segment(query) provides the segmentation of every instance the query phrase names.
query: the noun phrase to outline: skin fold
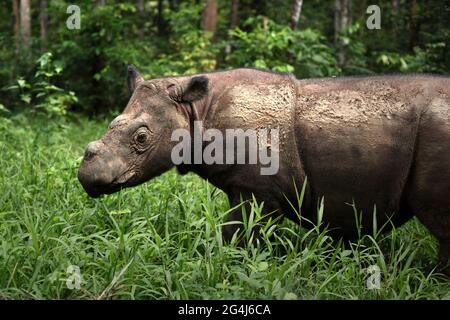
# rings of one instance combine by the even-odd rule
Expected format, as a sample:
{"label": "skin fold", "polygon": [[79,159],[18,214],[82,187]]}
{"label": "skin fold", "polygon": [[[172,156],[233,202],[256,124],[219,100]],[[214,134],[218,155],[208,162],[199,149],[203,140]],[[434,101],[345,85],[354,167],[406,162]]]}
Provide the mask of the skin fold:
{"label": "skin fold", "polygon": [[[193,131],[194,121],[202,121],[202,130],[217,129],[224,133],[226,129],[279,129],[279,146],[266,146],[279,154],[279,171],[274,175],[261,175],[261,164],[182,164],[177,166],[179,173],[195,172],[228,194],[232,207],[254,197],[264,204],[264,213],[299,221],[290,203],[297,203],[296,194],[307,177],[306,191],[301,211],[305,218],[315,222],[317,204],[323,197],[325,202],[324,225],[335,238],[354,239],[358,235],[352,203],[362,214],[362,233],[372,233],[375,208],[377,225],[386,231],[395,226],[399,226],[415,215],[439,241],[439,260],[445,272],[449,274],[450,235],[450,77],[418,75],[355,77],[297,80],[292,75],[275,73],[252,69],[240,69],[204,74],[144,80],[133,66],[128,67],[128,84],[132,95],[123,113],[111,122],[105,136],[89,144],[77,175],[86,192],[94,198],[143,183],[173,167],[171,152],[177,141],[171,141],[171,134],[176,128]],[[239,225],[225,225],[223,231],[224,237],[229,240],[238,229]],[[236,209],[228,218],[233,221],[242,219],[242,209]]]}

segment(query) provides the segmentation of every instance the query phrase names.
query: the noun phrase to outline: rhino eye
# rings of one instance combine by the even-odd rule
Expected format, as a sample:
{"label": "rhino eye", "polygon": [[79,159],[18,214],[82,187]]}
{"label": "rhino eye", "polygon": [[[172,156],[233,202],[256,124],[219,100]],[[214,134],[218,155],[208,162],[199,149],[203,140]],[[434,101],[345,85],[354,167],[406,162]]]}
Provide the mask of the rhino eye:
{"label": "rhino eye", "polygon": [[143,132],[139,132],[141,133],[138,133],[136,137],[136,141],[140,144],[145,144],[147,141],[148,137],[147,133]]}
{"label": "rhino eye", "polygon": [[147,128],[146,127],[142,127],[136,131],[134,135],[133,139],[138,149],[142,149],[147,147],[149,140],[149,132]]}

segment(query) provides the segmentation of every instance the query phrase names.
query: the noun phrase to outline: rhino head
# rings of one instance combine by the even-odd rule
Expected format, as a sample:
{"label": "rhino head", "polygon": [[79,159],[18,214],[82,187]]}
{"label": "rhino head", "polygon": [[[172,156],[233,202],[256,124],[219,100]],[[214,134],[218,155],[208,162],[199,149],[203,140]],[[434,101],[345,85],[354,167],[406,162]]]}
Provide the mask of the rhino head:
{"label": "rhino head", "polygon": [[128,85],[132,95],[124,111],[110,123],[107,131],[101,139],[89,143],[86,150],[78,172],[78,179],[89,196],[98,197],[104,194],[111,194],[123,188],[135,186],[144,182],[170,169],[173,165],[171,158],[171,151],[176,142],[171,142],[171,134],[176,129],[183,129],[190,130],[192,123],[192,106],[194,102],[202,100],[208,94],[208,78],[204,76],[165,78],[146,81],[133,65],[128,65]]}

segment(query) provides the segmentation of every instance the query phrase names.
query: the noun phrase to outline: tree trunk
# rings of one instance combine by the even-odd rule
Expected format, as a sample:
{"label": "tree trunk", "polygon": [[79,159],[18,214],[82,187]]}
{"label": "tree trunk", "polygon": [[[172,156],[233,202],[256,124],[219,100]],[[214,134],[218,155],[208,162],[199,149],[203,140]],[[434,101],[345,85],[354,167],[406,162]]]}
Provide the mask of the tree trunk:
{"label": "tree trunk", "polygon": [[390,17],[392,25],[392,35],[395,39],[399,37],[399,32],[402,28],[402,21],[405,19],[400,19],[399,14],[400,9],[400,5],[399,0],[392,0],[392,16]]}
{"label": "tree trunk", "polygon": [[156,23],[158,34],[160,36],[164,36],[166,32],[166,22],[164,18],[163,12],[164,8],[163,4],[163,0],[158,0],[157,6],[157,10]]}
{"label": "tree trunk", "polygon": [[239,19],[238,15],[239,9],[239,0],[232,0],[231,5],[230,25],[230,29],[233,29],[237,27],[239,23]]}
{"label": "tree trunk", "polygon": [[202,26],[204,30],[210,32],[214,33],[216,31],[217,27],[217,4],[215,0],[206,0],[205,7],[203,12],[202,21]]}
{"label": "tree trunk", "polygon": [[14,32],[15,40],[16,50],[18,50],[20,45],[20,20],[19,7],[18,0],[13,0],[12,3],[12,8],[14,19]]}
{"label": "tree trunk", "polygon": [[352,15],[352,0],[347,0],[347,26],[345,27],[349,27],[351,26],[353,22]]}
{"label": "tree trunk", "polygon": [[412,0],[410,10],[410,16],[409,45],[409,49],[412,53],[413,52],[415,47],[419,40],[419,35],[421,19],[420,12],[420,6],[417,0]]}
{"label": "tree trunk", "polygon": [[[239,9],[239,0],[232,0],[231,7],[230,21],[230,25],[229,29],[231,30],[237,27],[239,23],[238,11]],[[225,55],[227,55],[231,53],[232,49],[232,45],[231,43],[233,38],[231,34],[229,34],[228,37],[228,42],[226,47],[225,48]]]}
{"label": "tree trunk", "polygon": [[177,4],[177,0],[168,0],[170,10],[174,11],[177,7],[178,3]]}
{"label": "tree trunk", "polygon": [[393,12],[394,15],[397,15],[399,11],[399,0],[392,0],[392,4]]}
{"label": "tree trunk", "polygon": [[30,4],[30,0],[21,0],[20,3],[20,32],[21,44],[27,47],[30,43],[31,31],[31,19]]}
{"label": "tree trunk", "polygon": [[290,23],[289,25],[292,30],[296,29],[300,17],[303,1],[304,0],[294,0],[293,5],[290,21]]}
{"label": "tree trunk", "polygon": [[[91,80],[90,91],[91,101],[91,105],[90,114],[97,115],[103,109],[107,103],[101,97],[99,93],[103,90],[104,86],[102,80],[98,79],[95,75],[99,74],[104,68],[104,61],[103,54],[95,51],[91,59],[90,68]],[[107,0],[95,0],[95,6],[100,7],[105,6]],[[100,32],[100,27],[96,24],[94,24],[92,32]]]}
{"label": "tree trunk", "polygon": [[139,39],[143,39],[144,37],[144,31],[145,15],[145,11],[144,0],[137,0],[138,19],[138,35]]}
{"label": "tree trunk", "polygon": [[47,44],[48,24],[48,11],[47,13],[48,7],[48,1],[46,0],[40,0],[40,18],[39,16],[40,21],[40,25],[41,43],[41,51],[46,51],[47,49]]}
{"label": "tree trunk", "polygon": [[344,47],[344,43],[342,43],[340,36],[342,32],[348,28],[351,20],[350,15],[350,0],[336,0],[335,3],[335,43],[337,50],[338,63],[341,67],[345,65],[346,60]]}
{"label": "tree trunk", "polygon": [[335,39],[337,39],[339,34],[339,32],[341,32],[346,29],[349,25],[350,17],[349,13],[350,1],[348,0],[336,0],[335,3]]}
{"label": "tree trunk", "polygon": [[257,16],[266,16],[268,12],[267,9],[267,5],[266,0],[253,0],[250,2],[251,8],[253,8],[254,9]]}

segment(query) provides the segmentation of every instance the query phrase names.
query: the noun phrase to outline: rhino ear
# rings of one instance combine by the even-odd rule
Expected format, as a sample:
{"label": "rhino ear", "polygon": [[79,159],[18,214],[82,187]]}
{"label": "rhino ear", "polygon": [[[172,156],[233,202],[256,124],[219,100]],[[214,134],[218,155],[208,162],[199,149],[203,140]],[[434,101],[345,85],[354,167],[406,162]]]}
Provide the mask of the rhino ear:
{"label": "rhino ear", "polygon": [[134,65],[130,64],[129,64],[127,68],[127,72],[128,76],[127,77],[128,87],[130,91],[130,93],[133,93],[137,86],[140,82],[144,81],[144,79]]}
{"label": "rhino ear", "polygon": [[190,102],[193,102],[201,99],[207,95],[208,91],[208,78],[205,76],[196,76],[192,78],[191,78],[183,91],[182,96],[182,100]]}

